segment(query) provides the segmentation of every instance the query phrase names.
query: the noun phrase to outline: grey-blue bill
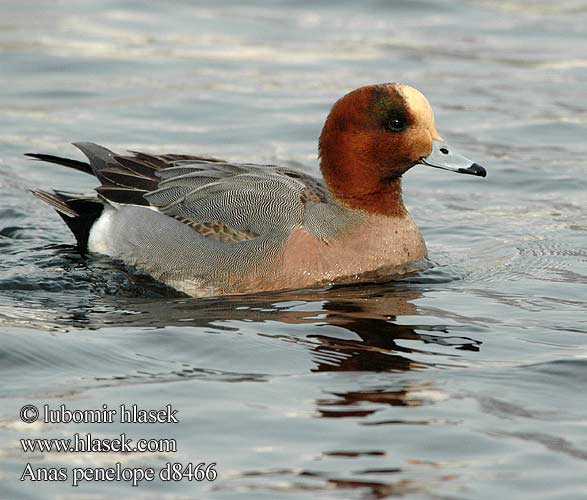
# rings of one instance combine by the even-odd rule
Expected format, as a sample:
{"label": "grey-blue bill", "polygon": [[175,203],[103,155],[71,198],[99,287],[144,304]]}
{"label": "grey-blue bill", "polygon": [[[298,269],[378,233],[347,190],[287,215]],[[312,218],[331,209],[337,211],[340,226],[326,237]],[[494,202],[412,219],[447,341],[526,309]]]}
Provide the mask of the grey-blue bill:
{"label": "grey-blue bill", "polygon": [[486,177],[487,173],[485,168],[469,159],[457,152],[445,142],[440,140],[434,139],[432,142],[432,152],[427,156],[420,159],[418,163],[433,167],[470,175]]}

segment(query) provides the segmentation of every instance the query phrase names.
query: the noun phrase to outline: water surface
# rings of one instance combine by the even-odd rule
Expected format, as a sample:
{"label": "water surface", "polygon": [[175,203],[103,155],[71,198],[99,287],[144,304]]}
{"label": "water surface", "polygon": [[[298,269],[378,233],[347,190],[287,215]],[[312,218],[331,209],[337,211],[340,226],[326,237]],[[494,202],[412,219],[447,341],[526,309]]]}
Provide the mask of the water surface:
{"label": "water surface", "polygon": [[[285,499],[344,498],[485,499],[504,498],[581,499],[587,493],[587,279],[586,40],[587,6],[583,0],[539,1],[293,2],[138,2],[125,0],[65,2],[3,1],[0,25],[0,420],[0,498],[136,498]],[[417,167],[405,175],[405,201],[427,240],[434,268],[384,284],[201,300],[184,298],[101,257],[80,258],[61,219],[27,192],[32,188],[90,191],[95,185],[89,176],[23,159],[28,151],[81,157],[69,143],[89,139],[115,150],[200,153],[240,161],[288,164],[317,175],[316,138],[334,100],[359,85],[400,80],[421,89],[432,102],[443,138],[489,169],[485,180]],[[154,482],[134,488],[123,482],[93,482],[73,488],[68,483],[17,481],[28,461],[36,467],[111,467],[116,461],[134,467],[160,467],[167,462],[217,462],[218,479],[213,482]],[[86,410],[125,403],[153,410],[171,404],[179,413],[179,424],[23,424],[17,415],[24,403]],[[99,436],[164,437],[177,439],[178,453],[23,453],[18,440],[25,437],[70,437],[77,432]]]}

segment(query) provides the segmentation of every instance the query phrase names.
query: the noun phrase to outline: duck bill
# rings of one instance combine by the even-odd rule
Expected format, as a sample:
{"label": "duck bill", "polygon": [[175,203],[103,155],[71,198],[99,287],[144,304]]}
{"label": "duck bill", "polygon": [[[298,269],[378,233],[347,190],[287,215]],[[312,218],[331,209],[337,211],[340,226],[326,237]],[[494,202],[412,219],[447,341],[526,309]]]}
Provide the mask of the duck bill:
{"label": "duck bill", "polygon": [[447,170],[459,173],[483,177],[487,175],[485,168],[462,155],[457,152],[445,142],[440,140],[434,139],[432,142],[432,152],[427,156],[422,158],[417,162],[432,167]]}

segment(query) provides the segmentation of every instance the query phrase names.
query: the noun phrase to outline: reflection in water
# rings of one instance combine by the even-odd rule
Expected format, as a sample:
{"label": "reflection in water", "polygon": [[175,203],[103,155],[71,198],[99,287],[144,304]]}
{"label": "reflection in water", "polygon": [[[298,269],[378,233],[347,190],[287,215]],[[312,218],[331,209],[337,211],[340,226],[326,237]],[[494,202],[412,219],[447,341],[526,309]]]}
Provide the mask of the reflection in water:
{"label": "reflection in water", "polygon": [[[420,293],[396,283],[354,287],[340,287],[327,290],[287,292],[261,295],[199,299],[178,299],[150,301],[102,297],[97,305],[64,320],[69,323],[81,320],[86,327],[123,326],[186,326],[207,327],[230,334],[239,331],[239,322],[246,322],[248,326],[269,321],[287,325],[307,325],[302,331],[276,327],[276,334],[257,333],[265,337],[305,346],[313,361],[312,372],[400,372],[425,369],[436,366],[448,366],[446,359],[459,356],[443,352],[440,363],[432,359],[438,354],[431,350],[407,346],[405,341],[418,346],[438,345],[458,350],[478,351],[482,342],[468,337],[448,336],[448,328],[427,325],[411,326],[399,324],[398,318],[418,315],[414,301],[420,297]],[[369,390],[330,393],[327,397],[316,399],[316,416],[327,418],[355,417],[369,417],[387,406],[420,406],[444,399],[446,395],[429,384],[375,387]],[[265,374],[216,373],[215,378],[236,382],[269,380]],[[414,420],[382,419],[365,421],[364,425],[405,424],[420,425],[435,424],[436,420]],[[197,377],[209,375],[207,371],[198,367],[183,366],[181,370],[172,372],[171,377]]]}
{"label": "reflection in water", "polygon": [[307,344],[315,366],[313,372],[342,371],[397,372],[446,365],[447,352],[442,352],[442,362],[415,360],[409,355],[435,356],[435,351],[408,347],[407,343],[421,345],[438,345],[454,349],[477,351],[481,345],[480,341],[467,337],[448,336],[448,329],[441,326],[422,325],[412,326],[398,324],[397,318],[418,315],[414,301],[422,295],[417,290],[408,289],[397,283],[339,287],[323,290],[286,292],[245,296],[197,299],[144,300],[106,296],[100,297],[97,303],[88,308],[72,311],[60,319],[66,325],[76,324],[85,328],[100,328],[114,325],[118,327],[162,327],[177,326],[210,327],[222,331],[238,331],[239,322],[278,322],[284,325],[307,325],[302,334],[283,333],[263,334],[286,341]]}
{"label": "reflection in water", "polygon": [[[73,308],[55,298],[44,313],[57,329],[95,330],[98,337],[112,329],[121,332],[141,329],[146,337],[149,330],[173,327],[182,337],[193,359],[155,351],[143,352],[147,346],[139,339],[130,356],[123,350],[118,358],[111,352],[93,352],[92,356],[99,367],[102,358],[116,366],[92,375],[90,384],[113,386],[140,383],[155,379],[160,382],[197,379],[244,383],[272,381],[274,376],[260,368],[258,373],[245,373],[241,370],[224,371],[216,367],[210,368],[200,355],[202,337],[193,334],[200,329],[220,334],[229,342],[231,335],[261,336],[281,351],[275,355],[289,357],[284,350],[294,345],[312,360],[307,373],[366,372],[384,374],[372,384],[365,383],[360,387],[334,389],[327,384],[322,387],[320,396],[309,400],[308,418],[328,420],[334,425],[342,419],[355,420],[364,430],[381,426],[422,426],[452,423],[439,418],[390,413],[390,407],[420,407],[444,400],[449,396],[429,381],[407,383],[398,380],[396,374],[439,367],[458,366],[459,350],[480,350],[481,342],[473,338],[454,336],[454,330],[443,324],[418,324],[419,311],[415,303],[422,295],[416,276],[400,282],[243,296],[199,299],[184,298],[144,276],[127,273],[99,257],[87,262],[73,254],[64,252],[56,257],[82,290]],[[305,468],[253,469],[239,472],[228,484],[227,489],[274,492],[357,490],[373,499],[431,491],[434,482],[450,479],[439,466],[438,475],[425,483],[413,479],[415,467],[407,463],[397,464],[384,448],[363,449],[324,449]],[[359,466],[352,470],[340,469],[340,460],[361,458],[375,461],[365,467]],[[261,368],[265,360],[255,352],[253,358]],[[236,354],[228,349],[228,356]]]}
{"label": "reflection in water", "polygon": [[[288,469],[272,469],[265,471],[254,471],[241,473],[237,479],[241,479],[237,486],[230,486],[231,490],[256,492],[263,491],[281,492],[288,493],[311,491],[316,493],[320,491],[329,491],[341,489],[357,489],[365,493],[365,498],[381,499],[396,496],[400,497],[409,494],[426,492],[429,488],[424,487],[415,480],[400,479],[388,482],[357,479],[353,480],[328,477],[327,473],[305,470],[298,472]],[[357,475],[363,474],[374,475],[396,475],[405,471],[393,469],[364,470],[356,471]],[[256,486],[245,481],[252,478],[259,478],[264,479],[263,486]],[[453,479],[449,475],[440,480]],[[217,486],[216,490],[223,490],[222,486]],[[309,484],[304,480],[311,480]]]}
{"label": "reflection in water", "polygon": [[[442,400],[447,396],[428,384],[421,387],[407,385],[395,390],[379,389],[332,394],[333,398],[317,400],[317,404],[320,409],[320,415],[324,417],[345,417],[368,416],[379,410],[382,405],[395,406],[422,406],[433,401]],[[357,409],[348,409],[348,407],[355,408],[361,407],[362,403],[367,403],[368,409],[361,410]],[[409,421],[413,424],[425,424],[429,421]],[[383,422],[369,422],[369,425],[379,425]],[[394,421],[385,421],[385,423],[399,423],[404,421]]]}
{"label": "reflection in water", "polygon": [[[371,498],[380,499],[392,497],[402,497],[409,494],[420,493],[432,493],[439,483],[457,479],[456,475],[443,473],[441,465],[431,462],[421,462],[413,459],[404,468],[394,467],[368,468],[356,470],[353,474],[360,477],[353,479],[343,479],[334,471],[311,470],[307,469],[299,470],[283,468],[241,472],[235,479],[238,485],[229,487],[240,491],[268,491],[282,492],[311,491],[316,492],[343,489],[357,489],[363,493],[362,498]],[[328,452],[323,455],[337,459],[354,459],[361,456],[380,457],[385,455],[381,452]],[[433,474],[431,480],[423,481],[415,475],[413,479],[399,478],[403,475],[413,475],[414,466],[424,466],[430,469],[439,471],[437,475]],[[265,479],[262,483],[250,481],[258,478]],[[362,479],[361,476],[369,476],[370,479]],[[224,489],[218,485],[217,489]]]}

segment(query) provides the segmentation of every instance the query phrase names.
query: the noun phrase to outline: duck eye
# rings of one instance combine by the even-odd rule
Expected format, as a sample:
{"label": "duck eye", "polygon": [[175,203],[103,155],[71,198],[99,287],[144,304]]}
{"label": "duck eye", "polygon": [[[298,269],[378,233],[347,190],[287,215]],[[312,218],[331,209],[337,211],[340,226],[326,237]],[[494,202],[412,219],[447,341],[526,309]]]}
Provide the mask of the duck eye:
{"label": "duck eye", "polygon": [[385,126],[386,130],[390,131],[391,132],[399,132],[403,131],[406,127],[406,123],[404,119],[398,116],[393,116],[387,121]]}

